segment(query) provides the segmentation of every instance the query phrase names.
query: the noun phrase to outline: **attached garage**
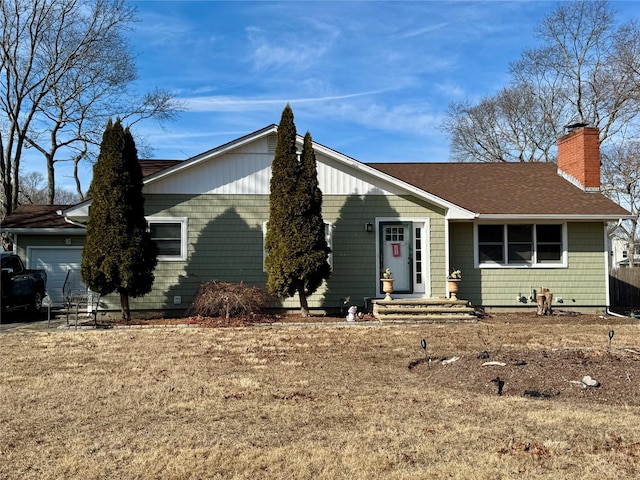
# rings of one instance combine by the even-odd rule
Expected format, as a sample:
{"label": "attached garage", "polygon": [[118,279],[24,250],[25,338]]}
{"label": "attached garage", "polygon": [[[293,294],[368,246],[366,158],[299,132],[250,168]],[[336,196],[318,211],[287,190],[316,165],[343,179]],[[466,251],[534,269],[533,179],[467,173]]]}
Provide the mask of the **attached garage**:
{"label": "attached garage", "polygon": [[42,269],[47,272],[47,292],[52,301],[58,303],[62,301],[63,287],[68,274],[67,286],[76,290],[87,288],[82,281],[80,269],[81,267],[82,247],[29,247],[27,251],[28,262],[29,268]]}
{"label": "attached garage", "polygon": [[52,302],[59,304],[62,300],[64,283],[69,271],[71,285],[75,290],[84,288],[80,272],[82,252],[86,231],[81,225],[68,222],[57,213],[66,206],[60,205],[22,205],[2,222],[2,233],[9,234],[13,240],[14,246],[13,252],[20,256],[30,269],[44,269],[47,273],[47,292]]}

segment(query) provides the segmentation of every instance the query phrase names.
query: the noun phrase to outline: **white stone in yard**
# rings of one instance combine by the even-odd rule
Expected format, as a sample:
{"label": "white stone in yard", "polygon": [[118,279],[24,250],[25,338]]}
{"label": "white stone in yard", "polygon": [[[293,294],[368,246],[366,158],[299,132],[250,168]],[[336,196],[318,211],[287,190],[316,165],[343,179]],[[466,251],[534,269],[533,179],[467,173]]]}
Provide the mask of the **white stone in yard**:
{"label": "white stone in yard", "polygon": [[591,387],[596,387],[600,386],[600,382],[588,375],[584,375],[582,379],[582,383],[584,386],[584,388]]}

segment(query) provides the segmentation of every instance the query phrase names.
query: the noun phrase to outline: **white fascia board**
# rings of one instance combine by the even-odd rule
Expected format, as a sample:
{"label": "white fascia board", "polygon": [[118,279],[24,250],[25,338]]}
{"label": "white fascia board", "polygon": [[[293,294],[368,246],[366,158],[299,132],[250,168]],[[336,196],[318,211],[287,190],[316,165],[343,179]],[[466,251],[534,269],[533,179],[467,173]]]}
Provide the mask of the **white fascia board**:
{"label": "white fascia board", "polygon": [[89,210],[92,200],[88,199],[83,202],[62,210],[58,210],[56,213],[61,216],[66,217],[88,217]]}
{"label": "white fascia board", "polygon": [[93,200],[90,199],[66,209],[62,210],[58,210],[56,213],[64,218],[66,222],[77,226],[82,227],[81,223],[87,223],[89,216],[89,208]]}
{"label": "white fascia board", "polygon": [[467,210],[430,193],[416,187],[347,156],[320,144],[314,142],[313,146],[314,150],[334,159],[348,166],[365,174],[395,185],[420,198],[435,204],[441,207],[447,211],[446,216],[450,219],[472,219],[476,218],[477,214]]}
{"label": "white fascia board", "polygon": [[251,134],[229,142],[206,152],[197,155],[181,162],[173,166],[144,178],[144,185],[152,183],[175,173],[189,168],[200,163],[204,162],[255,141],[265,136],[277,133],[277,125],[271,125]]}
{"label": "white fascia board", "polygon": [[478,214],[474,212],[469,211],[463,208],[454,205],[451,209],[447,210],[446,219],[449,220],[473,220],[478,218]]}

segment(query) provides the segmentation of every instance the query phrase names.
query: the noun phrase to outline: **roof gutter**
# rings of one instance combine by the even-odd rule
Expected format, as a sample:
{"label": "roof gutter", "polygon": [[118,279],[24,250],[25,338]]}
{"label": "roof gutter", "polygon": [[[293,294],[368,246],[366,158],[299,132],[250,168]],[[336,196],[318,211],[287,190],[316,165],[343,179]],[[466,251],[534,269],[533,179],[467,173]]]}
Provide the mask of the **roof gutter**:
{"label": "roof gutter", "polygon": [[512,221],[516,220],[537,220],[590,221],[613,221],[618,222],[622,220],[636,218],[632,215],[583,215],[579,214],[569,215],[556,214],[552,215],[546,214],[526,214],[520,215],[498,214],[478,214],[476,218],[483,220],[508,220]]}
{"label": "roof gutter", "polygon": [[58,235],[68,235],[66,236],[85,235],[86,233],[86,228],[79,229],[63,228],[3,228],[1,233],[14,234],[35,234]]}
{"label": "roof gutter", "polygon": [[81,228],[86,229],[86,224],[83,224],[79,222],[77,222],[65,216],[64,219],[64,221],[70,224]]}

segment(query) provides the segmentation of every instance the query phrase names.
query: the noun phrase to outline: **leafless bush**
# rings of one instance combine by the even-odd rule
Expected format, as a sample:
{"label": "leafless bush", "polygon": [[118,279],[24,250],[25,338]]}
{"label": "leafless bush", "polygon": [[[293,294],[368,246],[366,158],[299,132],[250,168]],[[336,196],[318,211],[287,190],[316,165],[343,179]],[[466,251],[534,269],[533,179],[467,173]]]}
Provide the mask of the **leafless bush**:
{"label": "leafless bush", "polygon": [[223,317],[228,318],[244,316],[254,313],[260,313],[270,303],[271,298],[266,290],[255,286],[248,286],[242,283],[230,283],[215,281],[210,281],[202,284],[191,305],[187,311],[187,315],[198,315],[206,317]]}

